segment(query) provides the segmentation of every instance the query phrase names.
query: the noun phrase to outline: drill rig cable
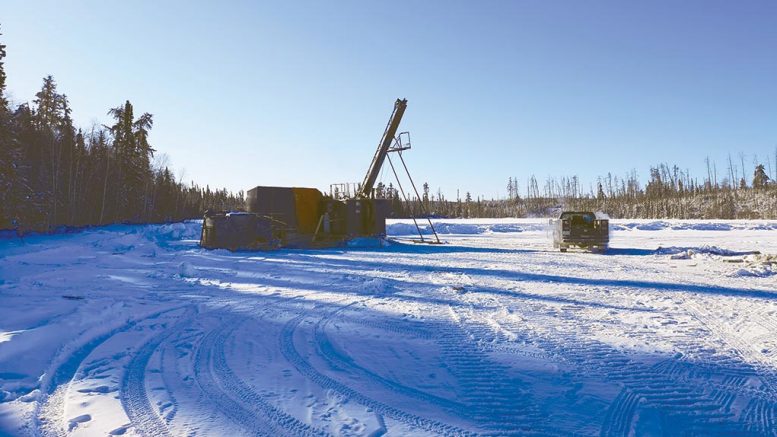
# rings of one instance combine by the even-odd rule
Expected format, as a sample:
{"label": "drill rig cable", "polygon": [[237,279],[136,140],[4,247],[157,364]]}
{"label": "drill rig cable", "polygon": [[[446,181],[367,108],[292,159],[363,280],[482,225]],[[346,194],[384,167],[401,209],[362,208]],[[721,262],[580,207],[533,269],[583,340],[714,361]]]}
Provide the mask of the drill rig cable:
{"label": "drill rig cable", "polygon": [[409,179],[421,206],[422,211],[426,214],[426,217],[438,244],[441,244],[439,237],[435,229],[429,216],[431,212],[427,210],[422,200],[411,176],[404,160],[402,154],[401,150],[397,151],[403,166]]}
{"label": "drill rig cable", "polygon": [[[406,195],[403,188],[390,156],[387,154],[386,156],[388,160],[393,173],[398,184],[399,189],[406,203],[409,203]],[[425,242],[423,235],[415,217],[410,213],[412,219],[419,234],[421,242]]]}

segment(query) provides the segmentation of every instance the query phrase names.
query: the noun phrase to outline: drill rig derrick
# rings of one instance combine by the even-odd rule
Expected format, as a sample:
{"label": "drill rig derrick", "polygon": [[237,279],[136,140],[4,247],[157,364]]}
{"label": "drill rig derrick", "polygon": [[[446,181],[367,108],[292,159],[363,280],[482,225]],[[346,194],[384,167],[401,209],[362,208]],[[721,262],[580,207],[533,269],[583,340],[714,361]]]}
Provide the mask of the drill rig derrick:
{"label": "drill rig derrick", "polygon": [[358,191],[355,197],[367,198],[372,197],[374,186],[384,162],[391,148],[392,143],[395,142],[395,137],[407,105],[407,99],[397,99],[394,105],[394,109],[380,141],[377,149],[363,181],[360,186]]}

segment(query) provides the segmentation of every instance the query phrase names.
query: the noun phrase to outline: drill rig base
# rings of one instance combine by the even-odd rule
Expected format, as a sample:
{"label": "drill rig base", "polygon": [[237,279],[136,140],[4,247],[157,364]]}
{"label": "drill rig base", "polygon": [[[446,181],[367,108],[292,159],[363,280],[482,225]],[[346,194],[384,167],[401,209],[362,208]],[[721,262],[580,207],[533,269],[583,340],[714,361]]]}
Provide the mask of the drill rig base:
{"label": "drill rig base", "polygon": [[363,239],[383,239],[386,235],[385,221],[390,211],[390,201],[383,199],[359,198],[340,200],[325,196],[319,190],[312,188],[259,186],[247,192],[246,212],[206,212],[203,222],[200,245],[205,249],[254,250],[269,250],[283,248],[303,249],[345,247],[354,247],[351,242]]}
{"label": "drill rig base", "polygon": [[424,240],[418,239],[411,239],[412,242],[416,244],[440,245],[447,244],[446,242],[442,241],[437,241],[425,239]]}

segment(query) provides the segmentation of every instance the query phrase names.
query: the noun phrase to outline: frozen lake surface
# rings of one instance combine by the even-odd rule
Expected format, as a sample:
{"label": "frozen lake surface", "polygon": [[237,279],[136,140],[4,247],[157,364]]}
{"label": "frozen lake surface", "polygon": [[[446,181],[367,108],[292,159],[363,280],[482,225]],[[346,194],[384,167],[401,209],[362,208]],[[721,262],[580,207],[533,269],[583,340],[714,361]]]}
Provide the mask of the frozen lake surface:
{"label": "frozen lake surface", "polygon": [[409,220],[390,222],[388,246],[245,253],[199,249],[199,223],[99,228],[71,234],[0,240],[0,435],[441,435],[450,434],[571,435],[777,435],[777,260],[777,221],[613,220],[611,249],[606,255],[552,250],[544,219],[437,220],[445,246],[416,245],[410,241],[415,228]]}

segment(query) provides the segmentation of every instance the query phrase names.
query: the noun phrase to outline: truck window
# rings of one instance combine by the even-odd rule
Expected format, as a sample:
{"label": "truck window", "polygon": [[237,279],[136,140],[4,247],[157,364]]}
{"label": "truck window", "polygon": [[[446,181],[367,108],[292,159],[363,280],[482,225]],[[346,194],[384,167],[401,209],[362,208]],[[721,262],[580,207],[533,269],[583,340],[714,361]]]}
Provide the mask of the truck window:
{"label": "truck window", "polygon": [[569,220],[575,225],[579,225],[590,224],[595,221],[595,215],[592,213],[568,213],[566,212],[561,215],[561,219]]}

